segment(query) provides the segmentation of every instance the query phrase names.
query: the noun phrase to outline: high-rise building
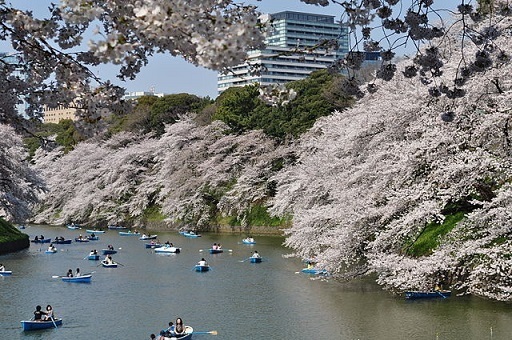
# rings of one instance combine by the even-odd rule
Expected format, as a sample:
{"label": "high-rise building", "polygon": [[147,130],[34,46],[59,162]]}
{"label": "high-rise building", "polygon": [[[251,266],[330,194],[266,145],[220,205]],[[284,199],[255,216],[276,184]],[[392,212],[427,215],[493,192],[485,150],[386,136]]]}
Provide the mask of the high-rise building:
{"label": "high-rise building", "polygon": [[[230,87],[235,86],[243,86],[254,83],[258,83],[263,86],[267,85],[280,84],[305,78],[314,71],[326,68],[336,60],[342,58],[349,50],[349,41],[348,28],[334,21],[335,16],[288,11],[268,15],[273,25],[265,41],[266,49],[249,51],[248,62],[233,67],[229,73],[222,73],[218,75],[218,92],[220,93]],[[258,73],[252,72],[258,68]]]}
{"label": "high-rise building", "polygon": [[[0,67],[5,64],[6,65],[14,65],[14,70],[10,75],[21,79],[26,79],[26,75],[23,70],[23,61],[19,57],[14,54],[4,52],[0,52]],[[16,104],[16,110],[20,116],[25,116],[26,112],[27,105],[23,97],[20,97],[21,102]]]}

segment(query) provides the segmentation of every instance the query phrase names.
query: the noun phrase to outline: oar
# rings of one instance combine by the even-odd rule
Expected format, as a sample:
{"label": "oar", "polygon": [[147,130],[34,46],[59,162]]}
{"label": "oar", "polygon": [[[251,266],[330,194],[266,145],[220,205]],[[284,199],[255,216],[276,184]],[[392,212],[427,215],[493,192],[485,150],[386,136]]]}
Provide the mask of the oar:
{"label": "oar", "polygon": [[124,266],[124,265],[116,261],[116,262],[113,263],[118,264],[120,264],[118,265]]}
{"label": "oar", "polygon": [[54,278],[61,278],[65,276],[62,276],[54,275],[54,276],[51,277]]}
{"label": "oar", "polygon": [[205,334],[216,335],[219,333],[215,330],[211,331],[195,331],[195,330],[191,333],[194,334]]}
{"label": "oar", "polygon": [[446,299],[446,295],[445,297],[440,291],[436,291],[437,293],[445,299]]}
{"label": "oar", "polygon": [[244,262],[251,259],[249,258],[251,257],[247,258],[243,260],[239,261],[240,262]]}
{"label": "oar", "polygon": [[51,319],[55,328],[57,328],[57,326],[54,320],[53,316],[51,316]]}

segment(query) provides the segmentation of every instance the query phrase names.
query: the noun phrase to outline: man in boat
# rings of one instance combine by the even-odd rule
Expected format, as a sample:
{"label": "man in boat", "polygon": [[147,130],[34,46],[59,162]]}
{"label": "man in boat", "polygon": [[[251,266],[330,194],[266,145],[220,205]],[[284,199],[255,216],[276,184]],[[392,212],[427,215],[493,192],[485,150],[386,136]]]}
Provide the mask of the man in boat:
{"label": "man in boat", "polygon": [[66,275],[68,277],[73,277],[73,274],[72,269],[69,269]]}
{"label": "man in boat", "polygon": [[42,308],[39,304],[38,306],[37,304],[36,309],[34,312],[34,321],[41,321],[43,320],[43,316],[47,314],[40,309]]}
{"label": "man in boat", "polygon": [[207,263],[205,259],[203,257],[198,263],[199,266],[207,266]]}
{"label": "man in boat", "polygon": [[261,257],[259,253],[257,252],[259,251],[254,251],[254,252],[251,257],[254,258],[260,258]]}
{"label": "man in boat", "polygon": [[56,250],[55,246],[52,244],[51,243],[48,249],[48,251],[52,251],[52,252]]}
{"label": "man in boat", "polygon": [[5,266],[2,264],[0,264],[0,271],[3,272],[5,271]]}

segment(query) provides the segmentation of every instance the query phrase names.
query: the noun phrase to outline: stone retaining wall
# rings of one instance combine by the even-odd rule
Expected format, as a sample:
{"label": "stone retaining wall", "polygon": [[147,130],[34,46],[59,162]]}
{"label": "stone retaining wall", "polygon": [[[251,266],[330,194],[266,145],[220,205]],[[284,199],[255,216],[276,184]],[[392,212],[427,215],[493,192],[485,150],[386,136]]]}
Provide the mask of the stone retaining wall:
{"label": "stone retaining wall", "polygon": [[23,239],[8,242],[0,243],[0,254],[3,254],[10,253],[22,250],[27,248],[30,246],[30,242],[28,237]]}

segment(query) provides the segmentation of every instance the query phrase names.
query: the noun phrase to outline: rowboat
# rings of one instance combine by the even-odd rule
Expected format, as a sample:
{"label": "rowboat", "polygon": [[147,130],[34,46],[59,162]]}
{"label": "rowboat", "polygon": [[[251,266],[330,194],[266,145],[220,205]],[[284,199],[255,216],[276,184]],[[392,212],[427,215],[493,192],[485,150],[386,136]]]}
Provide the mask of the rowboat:
{"label": "rowboat", "polygon": [[24,331],[37,330],[42,329],[53,328],[56,326],[61,326],[62,324],[62,319],[60,318],[55,318],[54,320],[40,321],[29,320],[27,321],[21,321],[22,327]]}
{"label": "rowboat", "polygon": [[96,233],[94,234],[99,233],[105,233],[105,231],[101,230],[95,230],[87,229],[86,232],[89,233]]}
{"label": "rowboat", "polygon": [[200,272],[205,272],[210,270],[210,266],[208,265],[201,265],[197,264],[199,265],[195,265],[195,271]]}
{"label": "rowboat", "polygon": [[255,240],[252,238],[246,238],[242,240],[242,243],[245,244],[256,244]]}
{"label": "rowboat", "polygon": [[37,243],[50,243],[51,241],[51,239],[49,238],[47,239],[30,240],[32,241],[30,242]]}
{"label": "rowboat", "polygon": [[159,243],[146,243],[145,246],[145,248],[150,248],[152,249],[162,247],[163,245]]}
{"label": "rowboat", "polygon": [[214,254],[223,253],[224,250],[222,249],[214,249],[210,248],[209,251],[210,254]]}
{"label": "rowboat", "polygon": [[0,276],[8,276],[12,275],[12,271],[0,271]]}
{"label": "rowboat", "polygon": [[101,261],[102,266],[106,268],[117,268],[118,266],[118,264],[114,262],[115,263],[106,263],[105,261]]}
{"label": "rowboat", "polygon": [[75,242],[88,242],[90,241],[86,238],[75,238]]}
{"label": "rowboat", "polygon": [[301,271],[301,272],[309,274],[320,275],[326,275],[328,274],[326,270],[322,269],[310,268],[303,268]]}
{"label": "rowboat", "polygon": [[86,274],[84,275],[72,277],[62,277],[62,281],[67,282],[75,282],[86,283],[91,282],[92,278],[92,274]]}
{"label": "rowboat", "polygon": [[99,240],[99,237],[97,236],[87,236],[87,239],[91,241],[95,240]]}
{"label": "rowboat", "polygon": [[108,228],[109,229],[119,230],[120,229],[127,229],[127,227],[114,225],[109,225]]}
{"label": "rowboat", "polygon": [[443,298],[443,299],[451,296],[451,291],[447,290],[442,290],[438,291],[409,291],[405,292],[405,298],[408,299],[424,299],[439,298]]}
{"label": "rowboat", "polygon": [[55,239],[53,242],[53,243],[58,244],[71,244],[72,242],[72,240],[70,239]]}
{"label": "rowboat", "polygon": [[262,262],[262,258],[260,257],[251,257],[250,259],[250,263],[260,263]]}
{"label": "rowboat", "polygon": [[51,250],[49,249],[44,252],[47,254],[52,254],[57,253],[57,249],[53,249]]}
{"label": "rowboat", "polygon": [[88,255],[88,260],[99,260],[100,256],[99,254],[91,254],[93,255]]}
{"label": "rowboat", "polygon": [[138,239],[141,240],[147,240],[156,239],[157,237],[157,235],[153,235],[145,236],[143,234],[143,236]]}
{"label": "rowboat", "polygon": [[127,232],[119,232],[119,235],[122,236],[137,236],[141,234],[138,232],[133,232],[129,231]]}
{"label": "rowboat", "polygon": [[82,228],[80,226],[75,224],[70,224],[72,225],[67,225],[67,228],[73,230],[77,230]]}
{"label": "rowboat", "polygon": [[175,246],[164,245],[164,246],[153,249],[155,250],[155,253],[179,253],[181,252],[181,248],[173,247]]}
{"label": "rowboat", "polygon": [[191,231],[189,232],[184,232],[182,235],[186,236],[184,237],[194,238],[201,237],[201,235],[199,234],[194,233],[196,232]]}
{"label": "rowboat", "polygon": [[165,340],[185,340],[192,339],[193,332],[193,328],[190,326],[184,326],[185,332],[183,335],[179,335],[179,336],[174,335],[169,337],[162,335],[161,334],[160,339]]}
{"label": "rowboat", "polygon": [[102,253],[103,255],[116,254],[117,252],[116,250],[112,249],[102,249]]}

